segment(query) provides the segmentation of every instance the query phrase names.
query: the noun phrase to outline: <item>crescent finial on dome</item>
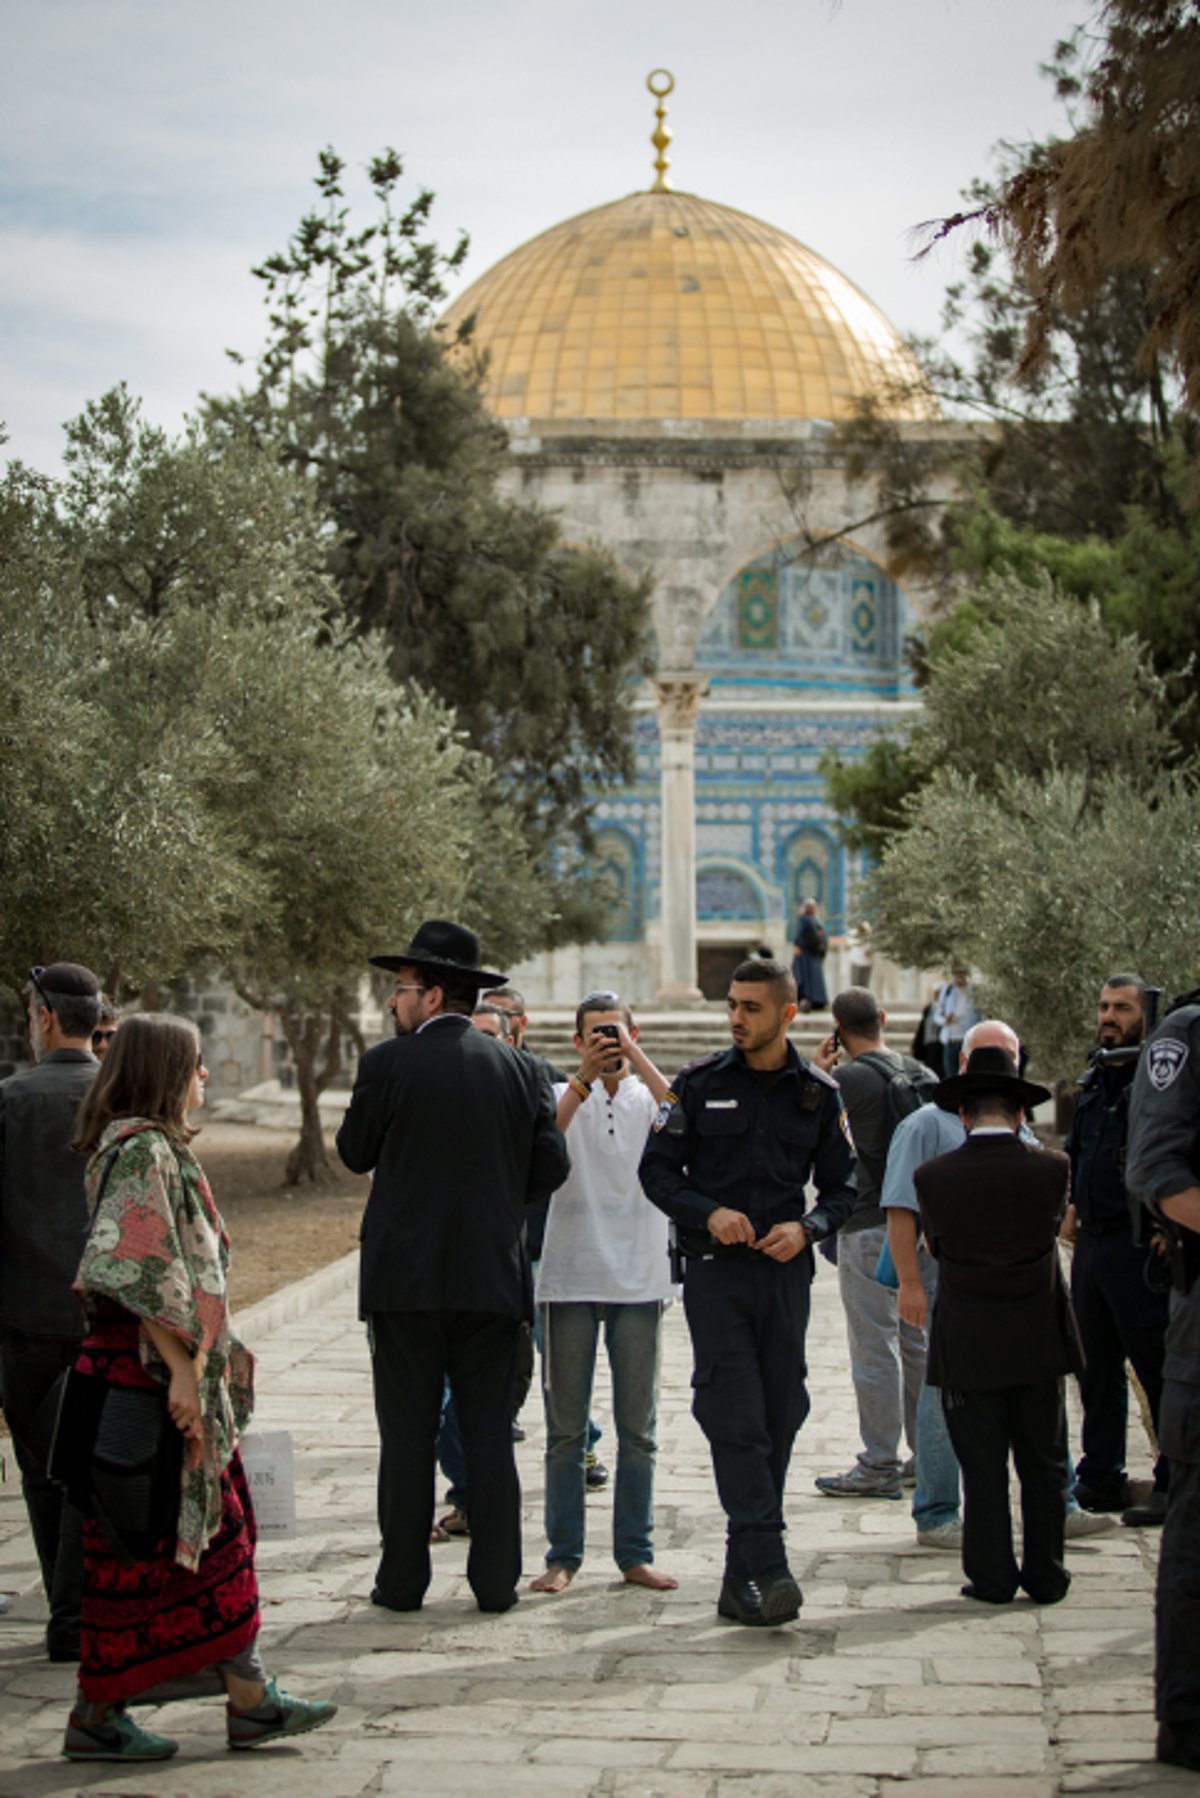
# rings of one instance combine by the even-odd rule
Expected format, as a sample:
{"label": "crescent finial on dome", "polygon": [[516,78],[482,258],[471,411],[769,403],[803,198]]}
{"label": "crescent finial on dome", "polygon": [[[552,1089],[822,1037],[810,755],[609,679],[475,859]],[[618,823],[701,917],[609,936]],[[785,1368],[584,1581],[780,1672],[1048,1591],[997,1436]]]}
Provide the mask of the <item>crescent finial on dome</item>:
{"label": "crescent finial on dome", "polygon": [[651,71],[646,80],[646,87],[656,99],[656,128],[650,139],[657,152],[655,163],[656,177],[651,192],[672,192],[672,185],[667,176],[668,161],[666,151],[672,139],[672,134],[666,123],[665,99],[673,90],[675,83],[674,78],[670,71],[659,68]]}

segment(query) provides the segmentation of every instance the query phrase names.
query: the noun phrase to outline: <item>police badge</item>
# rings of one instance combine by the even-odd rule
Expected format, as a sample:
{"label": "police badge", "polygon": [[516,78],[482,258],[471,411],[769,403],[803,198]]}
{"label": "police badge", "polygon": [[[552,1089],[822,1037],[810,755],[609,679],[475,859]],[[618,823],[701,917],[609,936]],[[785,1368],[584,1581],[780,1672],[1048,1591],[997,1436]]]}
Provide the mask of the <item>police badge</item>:
{"label": "police badge", "polygon": [[1163,1037],[1150,1044],[1147,1051],[1149,1079],[1155,1090],[1162,1092],[1168,1089],[1178,1076],[1188,1057],[1188,1043],[1177,1038]]}

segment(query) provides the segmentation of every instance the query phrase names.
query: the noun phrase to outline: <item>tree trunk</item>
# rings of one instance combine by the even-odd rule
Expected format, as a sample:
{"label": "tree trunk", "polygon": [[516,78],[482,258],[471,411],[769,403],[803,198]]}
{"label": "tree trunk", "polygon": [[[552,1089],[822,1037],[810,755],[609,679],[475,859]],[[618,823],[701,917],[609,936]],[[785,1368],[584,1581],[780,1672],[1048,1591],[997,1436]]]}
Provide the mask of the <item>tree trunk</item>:
{"label": "tree trunk", "polygon": [[326,1183],[332,1173],[325,1147],[319,1105],[320,1085],[316,1067],[316,1053],[320,1019],[311,1016],[304,1020],[303,1027],[295,1016],[282,1012],[281,1019],[293,1057],[301,1111],[300,1136],[289,1155],[285,1172],[285,1185],[294,1186],[304,1179],[316,1184]]}

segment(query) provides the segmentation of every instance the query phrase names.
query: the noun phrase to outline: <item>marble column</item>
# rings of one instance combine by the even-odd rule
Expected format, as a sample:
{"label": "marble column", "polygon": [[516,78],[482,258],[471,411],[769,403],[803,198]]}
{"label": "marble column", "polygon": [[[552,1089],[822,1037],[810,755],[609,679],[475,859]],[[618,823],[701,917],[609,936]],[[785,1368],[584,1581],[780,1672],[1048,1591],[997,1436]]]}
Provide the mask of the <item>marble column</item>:
{"label": "marble column", "polygon": [[657,1000],[663,1004],[693,1004],[703,1000],[697,981],[695,803],[694,760],[695,730],[698,702],[708,690],[708,680],[696,674],[663,675],[656,680],[661,763],[661,886],[660,890],[661,972]]}

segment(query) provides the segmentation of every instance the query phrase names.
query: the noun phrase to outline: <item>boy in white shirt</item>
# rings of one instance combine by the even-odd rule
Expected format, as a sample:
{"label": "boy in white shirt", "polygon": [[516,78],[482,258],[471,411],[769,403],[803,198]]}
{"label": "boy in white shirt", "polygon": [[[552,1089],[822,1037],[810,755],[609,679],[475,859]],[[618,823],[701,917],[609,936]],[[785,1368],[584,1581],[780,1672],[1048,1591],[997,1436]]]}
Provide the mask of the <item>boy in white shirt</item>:
{"label": "boy in white shirt", "polygon": [[556,1594],[568,1586],[582,1562],[584,1549],[586,1435],[599,1335],[603,1328],[611,1372],[617,1448],[613,1519],[613,1554],[626,1582],[656,1590],[673,1590],[678,1582],[652,1566],[652,1513],[659,1328],[663,1304],[671,1295],[666,1218],[643,1195],[637,1172],[646,1137],[669,1084],[640,1049],[629,1009],[614,992],[588,994],[577,1010],[574,1043],[581,1056],[579,1073],[555,1087],[558,1122],[571,1150],[571,1173],[551,1199],[537,1284],[544,1336],[543,1365],[547,1423],[545,1520],[548,1543],[545,1572],[531,1582],[531,1590]]}

